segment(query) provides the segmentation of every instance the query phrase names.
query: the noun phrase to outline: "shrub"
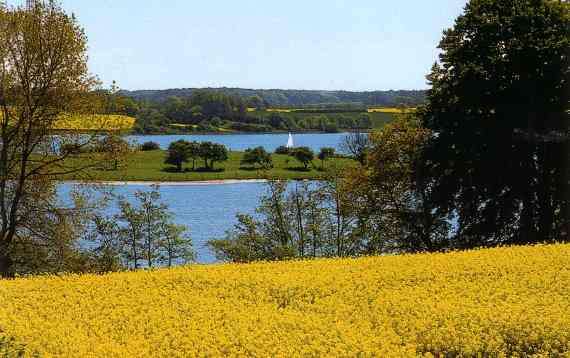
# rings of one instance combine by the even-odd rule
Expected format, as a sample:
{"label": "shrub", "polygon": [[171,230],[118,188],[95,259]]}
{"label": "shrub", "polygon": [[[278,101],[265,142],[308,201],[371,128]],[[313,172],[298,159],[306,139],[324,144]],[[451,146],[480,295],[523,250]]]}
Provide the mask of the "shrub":
{"label": "shrub", "polygon": [[64,155],[73,155],[80,154],[82,151],[82,146],[78,143],[66,143],[61,145],[60,150],[61,154]]}
{"label": "shrub", "polygon": [[319,152],[318,157],[321,160],[323,169],[324,167],[324,162],[329,159],[335,156],[335,149],[330,147],[322,147]]}
{"label": "shrub", "polygon": [[140,146],[140,150],[143,151],[149,151],[158,150],[160,149],[160,145],[158,143],[151,141],[147,141]]}
{"label": "shrub", "polygon": [[251,165],[255,166],[257,164],[266,169],[272,168],[272,161],[271,154],[266,151],[261,145],[257,147],[252,149],[251,148],[247,148],[241,161],[242,164]]}
{"label": "shrub", "polygon": [[291,150],[288,147],[284,146],[280,146],[276,148],[274,152],[276,154],[280,154],[289,155]]}
{"label": "shrub", "polygon": [[131,147],[128,141],[118,135],[107,135],[94,146],[94,151],[101,153],[103,161],[102,169],[113,170],[117,170],[126,160],[128,155],[131,151]]}
{"label": "shrub", "polygon": [[214,169],[215,162],[224,161],[228,160],[228,150],[224,145],[216,143],[208,142],[200,142],[199,149],[200,157],[204,160],[205,168],[210,169]]}
{"label": "shrub", "polygon": [[189,152],[188,148],[190,143],[184,140],[179,140],[174,142],[170,143],[168,150],[167,155],[164,162],[166,164],[174,165],[179,172],[182,171],[182,167],[183,163],[187,162],[189,157]]}
{"label": "shrub", "polygon": [[291,155],[297,160],[302,163],[305,169],[308,169],[308,165],[314,158],[314,152],[308,147],[298,147],[291,151],[290,154]]}

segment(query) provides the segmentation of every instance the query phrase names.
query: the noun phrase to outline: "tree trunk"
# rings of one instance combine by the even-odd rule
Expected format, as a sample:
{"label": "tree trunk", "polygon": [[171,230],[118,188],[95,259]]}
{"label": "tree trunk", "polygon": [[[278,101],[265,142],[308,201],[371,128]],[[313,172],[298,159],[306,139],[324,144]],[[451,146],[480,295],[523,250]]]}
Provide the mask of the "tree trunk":
{"label": "tree trunk", "polygon": [[556,195],[553,191],[552,178],[550,174],[552,169],[556,170],[557,169],[550,166],[549,156],[553,153],[548,152],[548,143],[541,143],[539,149],[541,165],[540,167],[541,171],[540,185],[538,187],[539,211],[538,209],[539,220],[538,235],[537,239],[541,242],[548,242],[552,240],[552,231],[554,219],[554,209],[551,198],[553,194]]}
{"label": "tree trunk", "polygon": [[299,238],[299,253],[301,257],[304,257],[305,239],[302,211],[302,207],[301,203],[299,199],[299,194],[297,191],[295,194],[295,198],[297,223]]}
{"label": "tree trunk", "polygon": [[153,261],[152,257],[153,253],[153,242],[152,217],[152,208],[147,207],[145,212],[146,218],[146,225],[147,245],[146,249],[147,253],[147,264],[150,269],[153,265]]}
{"label": "tree trunk", "polygon": [[562,159],[559,165],[560,174],[562,179],[558,185],[560,185],[556,192],[560,194],[560,213],[562,216],[560,220],[560,226],[556,232],[556,239],[562,242],[570,242],[570,121],[566,121],[566,125],[562,129],[566,136],[559,149],[562,155]]}
{"label": "tree trunk", "polygon": [[[343,226],[342,219],[341,204],[338,192],[334,193],[335,198],[337,226],[337,231],[336,235],[337,235],[336,239],[337,243],[337,254],[338,258],[343,256],[342,233],[342,224]],[[335,188],[336,191],[339,188]]]}
{"label": "tree trunk", "polygon": [[3,278],[12,278],[16,275],[15,274],[13,270],[13,261],[7,249],[2,247],[1,249],[0,247],[0,277]]}
{"label": "tree trunk", "polygon": [[138,254],[136,246],[136,238],[137,237],[133,236],[133,240],[131,250],[132,248],[132,251],[134,267],[135,270],[138,269]]}

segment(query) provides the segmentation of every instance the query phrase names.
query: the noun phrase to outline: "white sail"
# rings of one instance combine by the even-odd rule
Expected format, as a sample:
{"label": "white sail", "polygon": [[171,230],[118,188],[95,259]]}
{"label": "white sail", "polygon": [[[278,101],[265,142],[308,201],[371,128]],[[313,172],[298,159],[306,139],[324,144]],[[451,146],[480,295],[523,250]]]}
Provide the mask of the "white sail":
{"label": "white sail", "polygon": [[289,133],[288,140],[286,146],[288,148],[293,148],[294,146],[293,138],[291,133]]}

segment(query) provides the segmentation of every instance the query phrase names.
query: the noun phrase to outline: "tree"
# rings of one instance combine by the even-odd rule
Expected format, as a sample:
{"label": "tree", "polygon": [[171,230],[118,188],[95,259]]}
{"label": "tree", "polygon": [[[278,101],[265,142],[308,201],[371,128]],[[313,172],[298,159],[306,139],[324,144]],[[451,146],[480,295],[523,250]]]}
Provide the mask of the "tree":
{"label": "tree", "polygon": [[192,247],[192,242],[186,233],[187,229],[184,225],[177,225],[167,221],[160,222],[161,238],[159,242],[160,251],[159,252],[158,261],[162,264],[171,267],[176,262],[188,263],[195,259],[195,253]]}
{"label": "tree", "polygon": [[214,252],[217,259],[219,260],[235,262],[248,262],[262,260],[274,260],[275,256],[272,250],[272,245],[268,238],[260,233],[258,228],[258,224],[251,215],[239,214],[237,216],[238,223],[234,225],[234,228],[226,233],[226,237],[222,239],[212,239],[208,241],[208,245]]}
{"label": "tree", "polygon": [[568,49],[570,45],[568,33],[570,22],[568,3],[542,0],[473,0],[465,7],[464,13],[456,19],[454,27],[445,31],[439,47],[443,51],[428,77],[432,87],[428,92],[428,104],[418,111],[424,126],[434,132],[422,160],[424,180],[432,189],[429,199],[437,211],[459,217],[454,241],[458,247],[466,248],[484,245],[515,244],[568,240],[570,220],[568,112],[570,86]]}
{"label": "tree", "polygon": [[439,251],[450,247],[449,235],[450,225],[447,216],[438,213],[427,198],[430,194],[431,187],[426,183],[418,169],[421,159],[422,151],[432,134],[426,129],[411,115],[401,115],[370,136],[371,144],[364,173],[366,196],[373,195],[373,200],[366,200],[362,208],[374,214],[371,218],[375,224],[375,231],[381,235],[382,245],[385,251],[408,252]]}
{"label": "tree", "polygon": [[187,149],[188,157],[192,159],[192,170],[196,169],[195,163],[196,165],[196,160],[200,158],[201,153],[200,148],[200,143],[193,141],[187,145]]}
{"label": "tree", "polygon": [[262,146],[251,149],[251,148],[246,149],[240,164],[256,166],[256,164],[260,165],[263,169],[268,169],[272,167],[272,161],[271,154],[266,151]]}
{"label": "tree", "polygon": [[14,257],[17,243],[31,238],[34,245],[40,245],[47,237],[36,230],[45,231],[48,227],[30,227],[31,223],[57,209],[54,179],[59,175],[82,170],[94,165],[92,160],[74,161],[64,161],[69,154],[55,150],[60,144],[75,142],[85,146],[92,144],[91,136],[65,136],[58,138],[49,135],[59,115],[66,114],[94,113],[96,109],[86,98],[97,82],[87,73],[87,41],[84,31],[79,26],[75,18],[66,14],[55,0],[41,1],[27,8],[0,5],[0,103],[0,227],[0,276],[14,276]]}
{"label": "tree", "polygon": [[127,266],[129,266],[136,270],[140,267],[140,262],[143,258],[144,241],[143,231],[144,227],[143,214],[125,198],[121,198],[119,201],[120,212],[116,217],[123,225],[119,228],[118,233],[124,250],[122,253]]}
{"label": "tree", "polygon": [[274,152],[276,154],[289,155],[291,151],[291,149],[286,146],[282,146],[284,145],[277,147]]}
{"label": "tree", "polygon": [[367,154],[370,144],[369,137],[367,133],[351,132],[343,138],[341,145],[342,150],[350,155],[361,164],[364,165],[366,161]]}
{"label": "tree", "polygon": [[246,262],[260,260],[280,260],[297,256],[297,248],[294,242],[288,212],[289,207],[285,201],[287,185],[287,181],[268,181],[267,186],[267,191],[261,198],[259,207],[255,210],[262,220],[257,220],[249,215],[237,214],[238,223],[233,229],[228,231],[225,238],[209,240],[208,244],[212,248],[219,259],[237,262]]}
{"label": "tree", "polygon": [[215,162],[225,161],[229,158],[227,149],[224,145],[215,143],[212,148],[212,150],[209,156],[210,162],[210,169],[214,169],[214,166]]}
{"label": "tree", "polygon": [[330,147],[323,147],[322,149],[321,147],[319,154],[318,153],[318,158],[320,159],[322,164],[321,166],[324,170],[324,163],[330,158],[334,157],[335,153],[335,149]]}
{"label": "tree", "polygon": [[[92,203],[87,201],[84,193],[74,188],[70,194],[70,203],[65,207],[46,208],[41,204],[35,208],[41,210],[28,218],[26,226],[31,231],[27,236],[20,235],[12,247],[13,272],[24,275],[42,273],[81,272],[91,271],[93,266],[98,264],[98,259],[79,246],[79,242],[87,228],[93,214]],[[40,190],[44,189],[40,184]]]}
{"label": "tree", "polygon": [[179,141],[172,142],[169,146],[167,153],[167,157],[165,159],[164,163],[176,166],[177,171],[180,172],[182,171],[182,165],[188,161],[189,153],[189,142],[182,140],[177,140]]}
{"label": "tree", "polygon": [[144,142],[141,146],[140,144],[140,150],[143,151],[151,151],[160,150],[160,145],[157,143],[153,141],[146,141],[148,142]]}
{"label": "tree", "polygon": [[351,213],[351,204],[348,200],[348,195],[347,186],[343,185],[345,180],[343,173],[338,169],[329,171],[324,179],[320,184],[318,189],[323,195],[323,200],[327,203],[329,239],[330,247],[329,251],[332,256],[340,257],[358,254],[361,245],[360,241],[362,238],[351,234],[354,227],[354,217]]}
{"label": "tree", "polygon": [[200,156],[203,158],[205,167],[207,169],[213,170],[215,162],[224,161],[228,159],[228,153],[227,149],[224,145],[216,143],[208,142],[201,142],[199,148]]}
{"label": "tree", "polygon": [[120,136],[115,134],[108,134],[101,139],[97,145],[97,150],[101,155],[101,163],[103,168],[107,170],[118,170],[119,168],[127,158],[129,153],[131,153],[131,147],[127,141]]}
{"label": "tree", "polygon": [[139,190],[135,192],[135,203],[124,197],[119,198],[120,213],[115,216],[119,245],[122,249],[120,254],[126,266],[136,269],[142,267],[142,262],[146,261],[144,266],[151,268],[157,263],[165,264],[170,267],[176,259],[187,262],[193,259],[194,255],[190,238],[185,233],[187,229],[183,226],[174,224],[172,215],[169,211],[167,205],[161,202],[159,187],[154,185],[149,191]]}
{"label": "tree", "polygon": [[161,131],[162,128],[170,124],[170,120],[162,113],[158,110],[154,108],[142,107],[136,114],[136,121],[133,130],[138,133],[143,133]]}
{"label": "tree", "polygon": [[112,217],[108,217],[101,215],[93,215],[93,228],[87,237],[90,244],[92,257],[95,259],[91,268],[95,272],[101,273],[117,271],[125,267],[121,259],[123,248],[117,221]]}
{"label": "tree", "polygon": [[343,179],[338,176],[330,176],[325,183],[316,184],[309,182],[296,183],[293,187],[283,181],[270,181],[257,209],[255,218],[250,215],[237,214],[238,224],[228,231],[225,238],[209,240],[208,243],[219,259],[237,262],[246,262],[260,260],[281,260],[298,257],[337,256],[358,255],[360,248],[366,246],[359,241],[360,237],[353,235],[354,221],[348,215],[346,197],[340,184]]}
{"label": "tree", "polygon": [[367,129],[372,128],[372,121],[369,114],[367,113],[363,113],[363,114],[359,116],[357,126],[359,127],[357,128]]}
{"label": "tree", "polygon": [[143,257],[147,262],[147,267],[152,267],[154,262],[159,255],[159,244],[162,232],[161,232],[159,224],[167,219],[167,206],[164,204],[159,202],[160,198],[159,186],[153,185],[150,191],[135,191],[135,197],[140,205],[140,216],[143,223],[143,233],[144,237],[143,242]]}
{"label": "tree", "polygon": [[310,162],[314,159],[314,152],[308,147],[297,147],[292,150],[291,153],[292,156],[301,163],[303,164],[304,168],[304,169],[308,169],[308,166]]}

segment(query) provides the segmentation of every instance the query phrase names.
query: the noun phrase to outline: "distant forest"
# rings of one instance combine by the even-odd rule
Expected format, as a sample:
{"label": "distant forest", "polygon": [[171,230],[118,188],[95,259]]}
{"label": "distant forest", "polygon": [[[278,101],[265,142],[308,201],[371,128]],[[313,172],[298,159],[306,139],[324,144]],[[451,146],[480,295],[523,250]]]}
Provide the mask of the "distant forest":
{"label": "distant forest", "polygon": [[260,90],[220,88],[216,89],[184,89],[129,91],[103,91],[107,104],[107,113],[125,114],[137,118],[133,131],[139,133],[246,132],[305,131],[337,132],[343,130],[368,130],[381,127],[393,119],[393,113],[369,112],[369,107],[415,107],[422,103],[425,95],[424,91],[386,91],[364,92],[330,91]]}
{"label": "distant forest", "polygon": [[267,89],[258,89],[224,88],[206,88],[200,89],[196,88],[153,90],[120,91],[122,95],[130,97],[139,101],[163,102],[172,97],[186,98],[191,96],[194,92],[204,90],[221,93],[226,95],[244,98],[256,98],[262,106],[275,108],[284,107],[302,107],[331,104],[352,104],[368,106],[382,106],[391,107],[403,105],[408,106],[415,106],[424,103],[426,91],[420,90],[404,90],[370,91],[361,92],[343,91],[299,90]]}

